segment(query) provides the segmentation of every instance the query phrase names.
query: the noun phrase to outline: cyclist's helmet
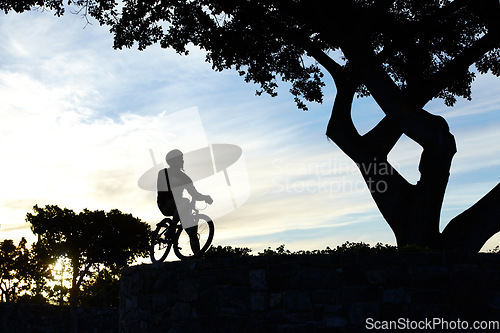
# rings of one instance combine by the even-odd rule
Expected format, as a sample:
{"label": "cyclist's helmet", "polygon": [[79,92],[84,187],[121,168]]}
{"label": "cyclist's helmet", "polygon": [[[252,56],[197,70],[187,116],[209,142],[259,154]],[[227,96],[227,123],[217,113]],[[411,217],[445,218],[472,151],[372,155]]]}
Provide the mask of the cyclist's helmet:
{"label": "cyclist's helmet", "polygon": [[170,166],[169,160],[170,161],[171,161],[183,156],[183,154],[180,150],[176,149],[174,149],[167,153],[165,159],[168,165]]}

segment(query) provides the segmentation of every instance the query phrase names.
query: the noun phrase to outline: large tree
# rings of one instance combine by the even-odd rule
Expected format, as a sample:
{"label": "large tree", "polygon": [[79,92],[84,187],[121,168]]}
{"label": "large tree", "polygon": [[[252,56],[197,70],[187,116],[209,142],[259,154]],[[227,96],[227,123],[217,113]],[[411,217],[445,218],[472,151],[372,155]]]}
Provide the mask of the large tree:
{"label": "large tree", "polygon": [[[70,1],[80,7],[82,13],[93,16],[103,24],[109,25],[115,37],[115,48],[138,46],[141,50],[155,43],[187,55],[187,45],[193,44],[207,51],[207,58],[215,70],[236,69],[246,80],[258,83],[262,91],[274,95],[279,81],[291,81],[291,90],[299,108],[305,109],[307,101],[322,102],[322,72],[317,64],[333,77],[337,91],[326,133],[358,166],[376,204],[393,231],[398,244],[467,251],[479,251],[486,241],[500,229],[500,209],[496,207],[500,197],[500,185],[495,187],[474,205],[450,221],[443,231],[439,231],[440,214],[452,159],[456,151],[455,141],[444,118],[430,113],[423,108],[432,98],[441,98],[451,107],[458,97],[471,98],[471,82],[476,75],[488,72],[500,76],[500,5],[498,0],[334,0],[125,0],[119,5],[111,0],[90,0],[86,1]],[[424,148],[419,162],[420,180],[413,186],[391,166],[386,158],[403,133]],[[355,95],[373,97],[386,116],[368,133],[360,135],[351,118],[352,101]],[[34,5],[44,5],[55,9],[58,15],[62,14],[62,1],[0,1],[2,10],[24,11]],[[305,57],[313,57],[317,63],[309,63]]]}
{"label": "large tree", "polygon": [[86,209],[77,214],[72,210],[61,208],[55,205],[48,205],[44,207],[33,206],[34,213],[28,213],[26,219],[30,223],[33,233],[39,237],[33,248],[42,257],[51,258],[54,264],[58,258],[68,258],[71,263],[72,280],[70,292],[70,304],[74,306],[77,304],[79,290],[86,278],[103,266],[110,267],[114,272],[125,267],[139,257],[148,256],[150,233],[150,228],[148,224],[129,214],[125,214],[118,210],[113,210],[106,212],[98,210],[92,211]]}

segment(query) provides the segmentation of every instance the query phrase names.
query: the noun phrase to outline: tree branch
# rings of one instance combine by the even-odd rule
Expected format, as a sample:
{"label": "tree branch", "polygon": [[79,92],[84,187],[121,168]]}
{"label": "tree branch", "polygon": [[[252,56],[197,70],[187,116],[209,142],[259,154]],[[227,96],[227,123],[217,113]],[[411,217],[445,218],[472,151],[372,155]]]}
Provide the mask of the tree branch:
{"label": "tree branch", "polygon": [[343,49],[349,59],[358,70],[363,73],[362,82],[366,85],[376,102],[390,119],[395,122],[402,132],[420,145],[425,149],[434,150],[438,148],[444,151],[454,154],[456,150],[454,139],[450,133],[446,121],[441,117],[433,115],[423,110],[411,103],[401,91],[388,74],[377,61],[376,56],[367,48],[367,44],[358,43],[356,46],[346,45]]}
{"label": "tree branch", "polygon": [[479,252],[484,244],[491,236],[500,231],[500,210],[497,208],[500,201],[500,182],[487,194],[468,209],[451,220],[442,232],[442,239],[445,244],[445,248],[454,250]]}
{"label": "tree branch", "polygon": [[500,47],[500,35],[495,32],[489,32],[477,41],[470,47],[457,56],[429,79],[424,80],[419,87],[417,92],[409,92],[409,94],[414,101],[419,105],[423,106],[433,98],[445,87],[452,82],[455,77],[469,68],[473,64],[483,55],[487,52],[496,48]]}
{"label": "tree branch", "polygon": [[310,44],[306,48],[306,52],[315,59],[328,71],[334,80],[337,87],[341,84],[346,84],[347,79],[346,74],[343,67],[335,61],[322,50],[318,47],[311,45],[311,43],[307,43]]}
{"label": "tree branch", "polygon": [[359,161],[364,150],[365,152],[362,140],[353,123],[351,115],[352,103],[355,92],[354,89],[340,85],[337,85],[337,92],[332,110],[332,114],[327,127],[326,135],[339,146],[340,149],[350,157],[353,161]]}
{"label": "tree branch", "polygon": [[90,269],[93,264],[94,263],[87,263],[87,264],[82,271],[79,272],[78,276],[78,280],[76,286],[77,289],[79,289],[82,283],[85,276],[89,273]]}
{"label": "tree branch", "polygon": [[386,159],[389,153],[395,145],[403,133],[400,127],[396,122],[387,116],[385,116],[375,127],[364,135],[363,134],[363,139],[366,143],[368,145],[372,146],[375,156],[380,157]]}
{"label": "tree branch", "polygon": [[352,77],[347,73],[346,69],[335,61],[322,50],[311,43],[307,43],[306,52],[319,62],[331,75],[335,83],[337,90],[331,116],[327,128],[326,135],[340,147],[349,157],[355,161],[359,161],[361,152],[365,150],[361,138],[355,127],[351,116],[352,104],[355,92],[357,86]]}

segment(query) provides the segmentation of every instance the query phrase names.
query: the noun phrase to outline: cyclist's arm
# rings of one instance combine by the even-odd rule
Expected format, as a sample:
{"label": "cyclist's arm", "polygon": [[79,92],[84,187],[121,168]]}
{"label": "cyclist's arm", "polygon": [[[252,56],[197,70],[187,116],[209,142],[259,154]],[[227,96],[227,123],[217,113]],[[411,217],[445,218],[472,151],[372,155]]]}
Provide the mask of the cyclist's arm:
{"label": "cyclist's arm", "polygon": [[195,188],[191,179],[189,176],[185,175],[186,179],[184,187],[194,200],[199,201],[205,201],[210,204],[213,202],[212,198],[208,195],[204,195],[197,191],[197,189]]}
{"label": "cyclist's arm", "polygon": [[199,201],[204,201],[206,200],[208,196],[206,195],[204,195],[198,192],[192,183],[186,185],[185,188],[194,200]]}

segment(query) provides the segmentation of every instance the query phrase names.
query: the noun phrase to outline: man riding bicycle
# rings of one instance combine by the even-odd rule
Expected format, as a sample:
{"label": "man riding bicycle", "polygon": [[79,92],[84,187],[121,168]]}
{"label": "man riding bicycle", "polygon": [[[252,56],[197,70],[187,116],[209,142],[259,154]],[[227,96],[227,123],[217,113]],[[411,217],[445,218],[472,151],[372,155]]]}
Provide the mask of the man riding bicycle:
{"label": "man riding bicycle", "polygon": [[186,232],[190,238],[190,243],[193,253],[197,253],[200,249],[199,241],[197,236],[198,228],[197,223],[190,222],[191,215],[190,208],[191,200],[183,196],[185,189],[191,197],[193,201],[204,201],[209,204],[212,204],[213,200],[209,195],[203,195],[196,190],[191,179],[184,171],[184,163],[183,154],[179,149],[175,149],[167,153],[165,160],[169,167],[158,171],[157,188],[158,193],[157,200],[158,207],[164,216],[173,216],[173,227],[181,220]]}

